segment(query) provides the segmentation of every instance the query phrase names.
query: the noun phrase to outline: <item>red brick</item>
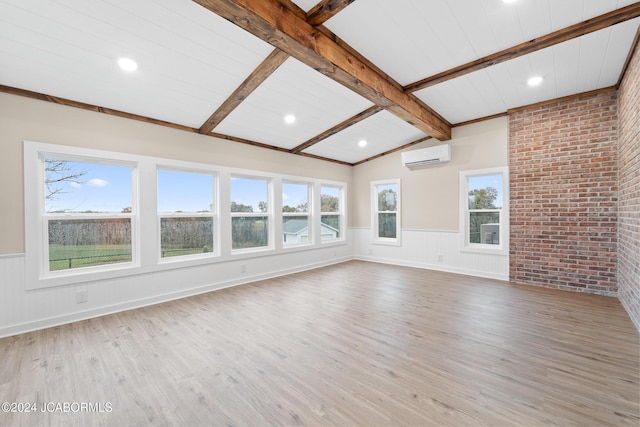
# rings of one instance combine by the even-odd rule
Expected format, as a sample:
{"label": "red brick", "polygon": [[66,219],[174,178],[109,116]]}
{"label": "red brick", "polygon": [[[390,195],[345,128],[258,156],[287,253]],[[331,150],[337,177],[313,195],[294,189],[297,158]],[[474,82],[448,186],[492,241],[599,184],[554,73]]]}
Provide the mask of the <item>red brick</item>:
{"label": "red brick", "polygon": [[617,172],[618,120],[618,92],[612,91],[575,100],[529,109],[511,114],[509,118],[510,194],[512,195],[510,253],[510,278],[516,282],[560,289],[609,295],[617,293],[616,273],[618,204]]}

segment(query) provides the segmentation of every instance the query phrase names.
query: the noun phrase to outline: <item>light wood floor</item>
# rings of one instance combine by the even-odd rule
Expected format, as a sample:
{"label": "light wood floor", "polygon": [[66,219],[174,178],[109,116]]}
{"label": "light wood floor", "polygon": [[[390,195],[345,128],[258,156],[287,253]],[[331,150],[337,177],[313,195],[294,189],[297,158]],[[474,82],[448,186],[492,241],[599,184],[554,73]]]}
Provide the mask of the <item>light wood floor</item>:
{"label": "light wood floor", "polygon": [[417,269],[354,261],[334,266],[0,340],[0,402],[96,402],[111,405],[111,413],[0,413],[0,425],[189,425],[261,426],[266,425],[353,426],[448,425],[640,425],[640,337],[617,299],[512,285],[495,281]]}

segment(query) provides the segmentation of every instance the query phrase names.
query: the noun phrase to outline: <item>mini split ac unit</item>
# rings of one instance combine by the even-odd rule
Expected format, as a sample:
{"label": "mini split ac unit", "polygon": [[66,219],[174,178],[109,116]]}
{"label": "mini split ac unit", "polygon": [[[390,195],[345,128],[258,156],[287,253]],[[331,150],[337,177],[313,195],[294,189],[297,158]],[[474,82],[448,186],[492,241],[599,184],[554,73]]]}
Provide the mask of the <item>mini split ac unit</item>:
{"label": "mini split ac unit", "polygon": [[451,161],[451,149],[450,144],[444,144],[442,145],[434,146],[417,150],[406,151],[401,153],[402,162],[404,166],[408,167],[409,169],[413,169],[436,164],[442,164]]}

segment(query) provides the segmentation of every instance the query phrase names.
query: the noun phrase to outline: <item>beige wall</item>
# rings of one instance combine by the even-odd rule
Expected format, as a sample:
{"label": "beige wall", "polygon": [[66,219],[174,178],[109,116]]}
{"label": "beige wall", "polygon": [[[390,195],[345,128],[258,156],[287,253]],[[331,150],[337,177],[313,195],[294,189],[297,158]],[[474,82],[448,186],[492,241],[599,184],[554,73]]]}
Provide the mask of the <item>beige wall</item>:
{"label": "beige wall", "polygon": [[0,211],[0,254],[24,253],[24,238],[23,164],[22,143],[25,140],[129,153],[277,173],[346,182],[351,185],[352,171],[351,167],[204,136],[160,126],[12,95],[0,93],[0,191],[2,207]]}
{"label": "beige wall", "polygon": [[[370,182],[376,180],[400,178],[402,190],[402,229],[437,230],[459,230],[458,206],[459,202],[458,185],[460,171],[508,166],[508,117],[501,117],[494,119],[452,129],[451,147],[452,161],[442,166],[431,166],[424,169],[411,171],[402,165],[400,151],[354,167],[353,184],[350,189],[351,207],[351,224],[356,227],[369,227],[371,220],[370,197]],[[407,149],[411,150],[441,144],[438,140],[430,140]]]}

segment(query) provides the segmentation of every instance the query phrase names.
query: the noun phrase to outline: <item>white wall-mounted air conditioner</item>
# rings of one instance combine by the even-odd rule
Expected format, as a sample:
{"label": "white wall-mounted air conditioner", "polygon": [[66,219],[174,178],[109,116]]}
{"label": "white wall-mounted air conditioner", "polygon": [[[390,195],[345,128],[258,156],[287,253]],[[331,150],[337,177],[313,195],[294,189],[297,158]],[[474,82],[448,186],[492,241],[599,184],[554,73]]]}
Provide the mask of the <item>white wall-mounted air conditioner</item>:
{"label": "white wall-mounted air conditioner", "polygon": [[437,164],[442,164],[451,161],[451,149],[450,144],[441,144],[443,145],[434,146],[421,149],[401,152],[402,164],[410,169],[412,169]]}

